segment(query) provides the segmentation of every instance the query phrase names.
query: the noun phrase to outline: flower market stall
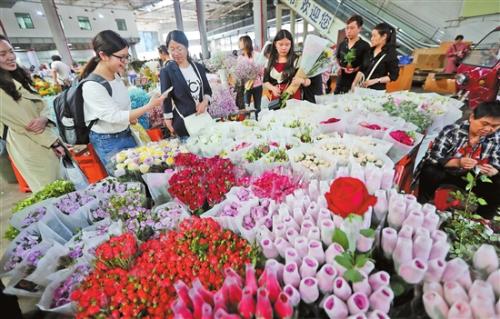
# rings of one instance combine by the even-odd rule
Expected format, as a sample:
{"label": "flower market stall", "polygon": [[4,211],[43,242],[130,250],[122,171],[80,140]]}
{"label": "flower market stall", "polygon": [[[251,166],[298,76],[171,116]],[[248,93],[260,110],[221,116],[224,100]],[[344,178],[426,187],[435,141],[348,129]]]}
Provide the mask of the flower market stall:
{"label": "flower market stall", "polygon": [[[76,191],[69,183],[56,183],[15,206],[11,219],[10,244],[0,262],[0,275],[7,280],[5,293],[30,298],[44,311],[80,318],[300,318],[457,318],[490,319],[500,315],[500,271],[498,258],[500,238],[487,224],[472,221],[471,205],[458,217],[456,210],[418,203],[414,195],[402,193],[394,183],[396,163],[421,143],[425,136],[460,117],[458,107],[452,99],[409,93],[399,93],[381,96],[324,96],[318,105],[289,100],[285,109],[262,112],[259,121],[219,122],[183,143],[172,139],[153,142],[118,153],[114,159],[115,176]],[[225,93],[220,96],[220,105],[212,112],[223,112],[233,107],[225,102]],[[468,202],[481,203],[469,193],[463,195]],[[482,181],[482,177],[470,176],[470,183]],[[467,239],[475,233],[480,239]]]}

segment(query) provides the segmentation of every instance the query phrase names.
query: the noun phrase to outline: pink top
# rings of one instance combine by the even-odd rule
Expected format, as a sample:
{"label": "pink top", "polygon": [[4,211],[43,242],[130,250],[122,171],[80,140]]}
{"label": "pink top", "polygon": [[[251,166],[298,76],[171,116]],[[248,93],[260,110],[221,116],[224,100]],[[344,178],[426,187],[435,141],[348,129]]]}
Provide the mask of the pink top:
{"label": "pink top", "polygon": [[444,69],[444,73],[455,73],[457,69],[457,62],[461,61],[465,56],[469,50],[469,45],[466,43],[462,42],[460,43],[455,43],[450,46],[446,54],[446,64]]}
{"label": "pink top", "polygon": [[[257,87],[262,86],[263,72],[264,74],[264,68],[263,66],[259,66],[259,69],[257,78],[254,80],[253,87]],[[242,55],[237,58],[241,59],[245,59],[248,61],[253,63],[254,61],[253,57],[252,58],[248,58],[246,55]],[[253,51],[253,56],[254,56],[259,53],[255,51]]]}

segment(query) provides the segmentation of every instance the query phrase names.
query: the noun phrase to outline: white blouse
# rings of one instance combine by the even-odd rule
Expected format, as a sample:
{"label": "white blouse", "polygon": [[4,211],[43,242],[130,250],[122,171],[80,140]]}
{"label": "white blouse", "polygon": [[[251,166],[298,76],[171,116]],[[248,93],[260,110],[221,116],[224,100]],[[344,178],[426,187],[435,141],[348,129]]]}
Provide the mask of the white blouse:
{"label": "white blouse", "polygon": [[111,97],[105,87],[98,83],[93,81],[84,82],[82,89],[84,104],[85,121],[88,126],[92,120],[97,119],[99,120],[92,126],[91,130],[97,133],[102,133],[106,134],[122,132],[129,127],[129,115],[131,108],[131,102],[129,97],[127,88],[120,77],[116,76],[115,80],[108,81],[112,89],[112,95]]}

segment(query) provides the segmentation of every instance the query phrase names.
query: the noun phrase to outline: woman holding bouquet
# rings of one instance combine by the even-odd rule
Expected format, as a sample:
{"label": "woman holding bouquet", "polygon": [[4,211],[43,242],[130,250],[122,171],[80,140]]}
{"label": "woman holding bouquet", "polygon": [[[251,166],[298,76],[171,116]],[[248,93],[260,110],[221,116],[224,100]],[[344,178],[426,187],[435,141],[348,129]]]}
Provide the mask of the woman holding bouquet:
{"label": "woman holding bouquet", "polygon": [[48,119],[49,112],[44,100],[33,88],[32,80],[25,70],[16,63],[16,55],[11,45],[7,39],[0,35],[0,127],[1,137],[6,144],[6,148],[11,159],[33,192],[39,191],[43,187],[59,178],[59,162],[58,157],[64,155],[64,149],[59,142],[58,137],[49,127],[51,123]]}
{"label": "woman holding bouquet", "polygon": [[357,74],[352,86],[353,91],[357,85],[359,86],[376,90],[386,90],[386,84],[397,79],[399,75],[399,68],[396,50],[396,31],[393,27],[386,23],[380,23],[372,30],[371,43],[371,52],[367,55],[369,60],[365,64],[367,67]]}
{"label": "woman holding bouquet", "polygon": [[[250,89],[245,86],[246,90],[244,96],[244,101],[245,105],[250,104],[250,101],[253,97],[254,105],[256,112],[256,118],[261,109],[262,89],[262,79],[263,71],[261,66],[258,66],[259,69],[258,74],[256,79],[248,81],[254,83],[248,83]],[[254,63],[256,54],[254,50],[251,38],[247,35],[240,37],[239,41],[239,45],[242,55],[238,58],[244,60],[250,63]]]}
{"label": "woman holding bouquet", "polygon": [[160,77],[161,91],[164,92],[172,87],[173,89],[164,102],[164,112],[165,124],[172,134],[176,134],[181,137],[187,137],[189,135],[184,124],[183,118],[195,113],[200,114],[206,112],[212,95],[212,91],[207,79],[205,69],[201,64],[193,62],[189,56],[188,52],[189,42],[183,31],[175,30],[169,33],[166,40],[166,45],[173,62],[168,63],[160,72]]}
{"label": "woman holding bouquet", "polygon": [[[311,80],[295,77],[298,66],[298,57],[294,51],[294,43],[292,35],[288,30],[280,30],[276,35],[273,41],[269,61],[264,73],[264,80],[263,88],[270,92],[270,101],[278,99],[290,84],[299,85],[303,87],[307,87],[311,84]],[[301,99],[301,90],[299,89],[293,94],[292,98]]]}

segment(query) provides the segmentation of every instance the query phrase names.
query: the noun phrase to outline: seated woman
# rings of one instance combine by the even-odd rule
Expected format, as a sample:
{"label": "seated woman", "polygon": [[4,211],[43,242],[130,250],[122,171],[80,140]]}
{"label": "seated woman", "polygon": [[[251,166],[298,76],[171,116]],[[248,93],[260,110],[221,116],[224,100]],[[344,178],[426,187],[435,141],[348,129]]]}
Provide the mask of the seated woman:
{"label": "seated woman", "polygon": [[443,185],[453,185],[465,189],[466,182],[463,178],[469,171],[487,175],[493,183],[484,183],[479,180],[473,190],[477,196],[486,200],[487,205],[479,207],[477,213],[486,218],[493,218],[500,203],[500,177],[499,173],[500,165],[500,101],[482,103],[473,111],[468,120],[445,127],[440,133],[416,170],[415,179],[420,179],[419,196],[419,202],[424,203],[432,199],[437,188]]}

